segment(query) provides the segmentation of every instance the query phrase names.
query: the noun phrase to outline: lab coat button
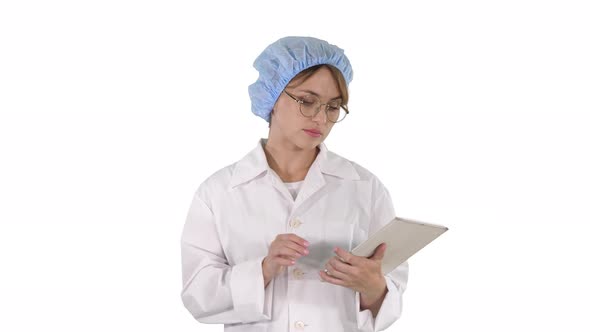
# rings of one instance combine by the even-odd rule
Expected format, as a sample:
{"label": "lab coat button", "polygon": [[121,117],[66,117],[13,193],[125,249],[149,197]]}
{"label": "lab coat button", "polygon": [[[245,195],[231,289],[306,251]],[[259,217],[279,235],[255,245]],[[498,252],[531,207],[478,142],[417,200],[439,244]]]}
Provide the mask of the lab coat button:
{"label": "lab coat button", "polygon": [[294,325],[296,329],[301,330],[303,330],[305,326],[304,322],[300,321],[296,321]]}
{"label": "lab coat button", "polygon": [[296,218],[292,220],[291,219],[290,226],[293,228],[297,228],[303,223],[298,219]]}
{"label": "lab coat button", "polygon": [[299,280],[303,279],[303,275],[305,274],[301,269],[297,268],[296,267],[293,271],[294,278]]}

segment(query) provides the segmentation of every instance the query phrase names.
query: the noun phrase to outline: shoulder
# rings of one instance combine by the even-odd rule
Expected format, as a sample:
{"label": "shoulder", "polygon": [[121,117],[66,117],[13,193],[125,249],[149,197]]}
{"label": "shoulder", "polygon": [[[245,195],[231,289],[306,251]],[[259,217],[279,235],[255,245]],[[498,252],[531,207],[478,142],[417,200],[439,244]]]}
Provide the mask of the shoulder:
{"label": "shoulder", "polygon": [[261,141],[257,146],[238,160],[214,172],[205,178],[199,187],[198,193],[212,197],[222,197],[238,185],[249,181],[255,178],[267,169],[266,157],[262,148]]}
{"label": "shoulder", "polygon": [[214,172],[210,174],[201,182],[196,191],[196,194],[206,201],[210,201],[211,197],[222,195],[227,192],[231,182],[232,176],[234,172],[235,167],[238,162],[233,163],[221,168]]}
{"label": "shoulder", "polygon": [[360,181],[368,181],[375,184],[381,184],[381,182],[377,175],[376,175],[371,171],[367,168],[357,162],[351,160],[331,151],[328,151],[328,157],[333,163],[342,165],[350,168],[354,170],[357,174]]}

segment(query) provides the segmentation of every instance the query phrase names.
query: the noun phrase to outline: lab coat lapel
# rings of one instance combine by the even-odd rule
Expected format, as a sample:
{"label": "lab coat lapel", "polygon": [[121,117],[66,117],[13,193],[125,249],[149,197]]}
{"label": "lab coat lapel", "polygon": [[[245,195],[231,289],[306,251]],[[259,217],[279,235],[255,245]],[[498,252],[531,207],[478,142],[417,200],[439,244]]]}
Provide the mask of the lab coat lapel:
{"label": "lab coat lapel", "polygon": [[[324,143],[320,143],[319,152],[307,173],[300,191],[294,203],[293,210],[307,206],[316,199],[314,198],[327,184],[326,176],[332,176],[340,179],[353,180],[358,180],[359,176],[351,162],[333,153],[329,152]],[[266,143],[267,139],[260,139],[258,146],[236,164],[231,181],[231,187],[234,188],[239,185],[250,181],[266,172],[266,178],[277,191],[282,194],[286,200],[293,201],[292,197],[287,188],[278,175],[269,166],[262,146]]]}
{"label": "lab coat lapel", "polygon": [[275,189],[283,195],[285,199],[289,201],[293,201],[293,198],[291,194],[288,190],[286,186],[280,178],[276,172],[269,167],[268,172],[269,170],[269,176],[271,183]]}
{"label": "lab coat lapel", "polygon": [[321,162],[320,153],[312,164],[304,180],[303,184],[294,204],[294,210],[302,206],[307,200],[311,198],[326,185],[326,181],[322,173],[321,168]]}
{"label": "lab coat lapel", "polygon": [[236,163],[230,184],[232,189],[238,186],[248,182],[260,176],[264,173],[265,179],[269,183],[286,199],[292,202],[293,198],[284,184],[274,170],[269,167],[263,147],[266,143],[267,139],[261,138],[258,143],[257,146],[239,161]]}
{"label": "lab coat lapel", "polygon": [[324,169],[329,167],[330,161],[328,151],[325,144],[321,143],[319,146],[320,151],[319,152],[307,173],[300,191],[295,201],[293,211],[305,206],[309,206],[309,200],[315,201],[314,196],[326,186],[327,182],[325,178]]}
{"label": "lab coat lapel", "polygon": [[[294,211],[301,209],[307,209],[312,204],[317,201],[320,195],[327,190],[334,190],[336,186],[340,186],[343,180],[355,181],[360,180],[360,176],[351,162],[328,150],[325,144],[321,143],[319,147],[320,151],[315,160],[312,164],[307,174],[300,192],[294,204]],[[326,179],[329,177],[333,178],[330,180]]]}
{"label": "lab coat lapel", "polygon": [[[319,152],[307,173],[300,191],[297,195],[293,208],[293,211],[303,204],[309,198],[325,186],[326,182],[321,170],[321,164],[326,158],[326,150],[325,145],[321,144]],[[288,190],[286,186],[277,174],[269,166],[269,171],[274,176],[271,176],[272,185],[284,196],[289,200],[293,200],[291,193]]]}

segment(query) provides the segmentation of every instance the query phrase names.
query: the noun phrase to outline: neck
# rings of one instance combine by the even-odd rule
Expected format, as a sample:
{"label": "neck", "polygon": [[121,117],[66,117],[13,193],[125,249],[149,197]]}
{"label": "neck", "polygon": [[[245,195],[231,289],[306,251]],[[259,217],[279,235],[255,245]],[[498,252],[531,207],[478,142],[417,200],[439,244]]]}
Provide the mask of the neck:
{"label": "neck", "polygon": [[319,152],[319,147],[309,150],[302,149],[291,143],[284,140],[280,141],[275,139],[269,138],[263,148],[270,168],[274,170],[284,182],[294,182],[303,180],[316,157]]}

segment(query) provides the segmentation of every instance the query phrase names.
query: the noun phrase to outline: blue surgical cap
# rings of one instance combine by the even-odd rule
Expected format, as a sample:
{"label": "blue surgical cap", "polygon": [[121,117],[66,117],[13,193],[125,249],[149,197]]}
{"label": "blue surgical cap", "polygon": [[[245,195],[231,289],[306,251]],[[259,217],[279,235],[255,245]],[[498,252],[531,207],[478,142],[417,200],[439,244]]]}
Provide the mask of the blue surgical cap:
{"label": "blue surgical cap", "polygon": [[269,122],[272,109],[280,94],[290,81],[300,72],[311,67],[322,64],[329,64],[339,69],[348,85],[352,79],[353,71],[349,61],[342,49],[323,40],[311,37],[284,37],[269,45],[256,59],[253,64],[259,75],[258,80],[249,86],[249,93],[252,104],[253,113]]}

